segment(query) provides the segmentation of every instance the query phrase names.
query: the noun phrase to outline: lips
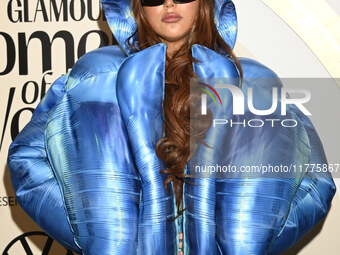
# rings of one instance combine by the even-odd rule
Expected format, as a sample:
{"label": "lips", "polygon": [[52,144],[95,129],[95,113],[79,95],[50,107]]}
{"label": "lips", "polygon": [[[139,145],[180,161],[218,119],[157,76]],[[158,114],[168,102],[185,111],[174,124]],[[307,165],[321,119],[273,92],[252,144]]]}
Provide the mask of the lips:
{"label": "lips", "polygon": [[183,18],[179,15],[175,13],[168,13],[162,18],[162,22],[169,23],[173,23],[177,22]]}

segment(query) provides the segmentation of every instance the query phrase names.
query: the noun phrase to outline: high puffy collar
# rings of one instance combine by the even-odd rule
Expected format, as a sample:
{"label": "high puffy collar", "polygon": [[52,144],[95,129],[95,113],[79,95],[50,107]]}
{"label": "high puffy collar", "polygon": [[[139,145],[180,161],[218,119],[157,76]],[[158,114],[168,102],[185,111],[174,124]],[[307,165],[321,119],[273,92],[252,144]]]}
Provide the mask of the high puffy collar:
{"label": "high puffy collar", "polygon": [[[127,39],[134,33],[137,27],[135,20],[132,13],[131,6],[131,0],[101,0],[103,9],[107,20],[111,30],[120,46],[123,48],[126,54],[130,54],[131,50],[126,43]],[[218,30],[220,34],[227,44],[233,49],[236,41],[237,33],[237,18],[234,3],[230,0],[215,0],[215,5],[214,9],[215,17],[215,22]],[[129,41],[133,45],[138,45],[138,41],[136,36]]]}

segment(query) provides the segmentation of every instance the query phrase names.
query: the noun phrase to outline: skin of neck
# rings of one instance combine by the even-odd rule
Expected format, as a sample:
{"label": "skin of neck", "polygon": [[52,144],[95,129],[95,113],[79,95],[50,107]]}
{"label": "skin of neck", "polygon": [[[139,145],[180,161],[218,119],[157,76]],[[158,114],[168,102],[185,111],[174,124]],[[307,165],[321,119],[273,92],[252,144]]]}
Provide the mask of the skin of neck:
{"label": "skin of neck", "polygon": [[185,42],[186,41],[186,37],[185,37],[175,41],[169,41],[165,39],[161,38],[161,41],[167,45],[167,55],[170,57],[177,51],[180,49]]}
{"label": "skin of neck", "polygon": [[184,39],[181,39],[181,40],[174,42],[165,41],[164,43],[167,45],[167,53],[168,55],[172,55],[174,52],[178,51],[183,44],[184,43]]}

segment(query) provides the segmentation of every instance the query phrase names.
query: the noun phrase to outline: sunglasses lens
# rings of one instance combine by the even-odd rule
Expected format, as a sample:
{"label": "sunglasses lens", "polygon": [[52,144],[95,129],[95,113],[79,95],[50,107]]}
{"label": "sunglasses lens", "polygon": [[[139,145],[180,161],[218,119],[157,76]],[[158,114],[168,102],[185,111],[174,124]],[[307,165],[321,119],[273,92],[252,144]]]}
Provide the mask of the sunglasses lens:
{"label": "sunglasses lens", "polygon": [[179,4],[183,4],[195,1],[196,0],[174,0],[174,2]]}
{"label": "sunglasses lens", "polygon": [[164,4],[165,0],[141,0],[142,6],[158,6]]}
{"label": "sunglasses lens", "polygon": [[[142,6],[158,6],[164,4],[165,0],[141,0]],[[175,3],[179,4],[183,4],[195,1],[196,0],[174,0]]]}

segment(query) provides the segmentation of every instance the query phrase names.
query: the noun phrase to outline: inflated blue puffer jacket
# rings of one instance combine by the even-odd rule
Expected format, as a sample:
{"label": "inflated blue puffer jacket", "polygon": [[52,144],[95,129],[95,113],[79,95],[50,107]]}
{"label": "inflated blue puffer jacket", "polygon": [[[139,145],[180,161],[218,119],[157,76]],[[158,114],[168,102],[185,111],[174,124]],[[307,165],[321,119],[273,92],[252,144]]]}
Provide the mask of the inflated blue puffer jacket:
{"label": "inflated blue puffer jacket", "polygon": [[[182,216],[174,221],[170,221],[177,213],[171,184],[166,191],[163,184],[167,176],[158,172],[166,167],[155,155],[155,145],[162,136],[162,107],[164,89],[166,44],[158,44],[136,53],[130,51],[125,42],[137,27],[130,13],[129,0],[101,0],[110,26],[120,46],[111,46],[98,49],[86,54],[76,63],[71,72],[55,81],[45,97],[38,106],[31,120],[13,142],[10,148],[8,162],[12,182],[18,202],[31,218],[51,236],[67,248],[82,254],[138,254],[143,255],[178,254],[178,233],[183,231],[183,254],[203,255],[208,254],[238,255],[249,254],[278,254],[290,247],[326,215],[336,189],[329,171],[317,173],[309,168],[305,171],[291,172],[287,178],[251,178],[240,173],[234,178],[229,175],[217,176],[198,176],[193,181],[198,185],[184,184],[183,201],[185,210]],[[213,126],[207,131],[205,140],[211,147],[200,145],[186,170],[189,174],[190,165],[224,165],[241,166],[327,164],[321,142],[311,122],[297,107],[292,106],[287,109],[286,119],[294,120],[297,126],[292,129],[279,125],[254,128],[238,124],[233,127],[225,125]],[[245,93],[252,87],[255,104],[260,109],[270,109],[273,88],[280,89],[282,85],[278,77],[268,68],[253,60],[241,58],[240,62],[244,73],[244,81],[241,89]],[[194,71],[199,78],[230,78],[232,86],[239,87],[240,76],[236,66],[230,58],[199,45],[193,45],[192,54],[199,62],[194,64]],[[237,26],[234,5],[230,0],[215,0],[215,13],[219,33],[232,48],[236,39]],[[216,119],[232,120],[236,123],[242,123],[244,117],[264,122],[264,116],[255,116],[246,105],[243,116],[233,114],[233,97],[229,90],[220,90],[221,105],[217,108],[211,101],[208,105]],[[279,108],[270,115],[270,119],[282,119]]]}

